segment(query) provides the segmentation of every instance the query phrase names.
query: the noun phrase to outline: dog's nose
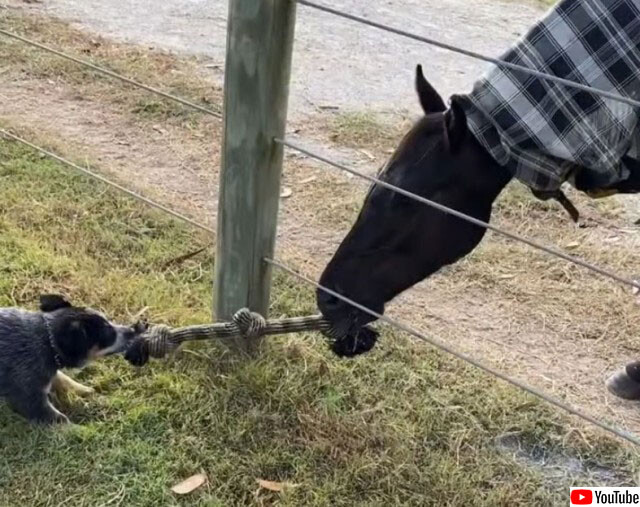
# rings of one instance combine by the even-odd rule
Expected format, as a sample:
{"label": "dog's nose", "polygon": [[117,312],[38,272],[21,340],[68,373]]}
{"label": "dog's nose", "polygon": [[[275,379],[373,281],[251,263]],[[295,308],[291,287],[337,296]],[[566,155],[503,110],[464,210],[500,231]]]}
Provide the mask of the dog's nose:
{"label": "dog's nose", "polygon": [[148,322],[144,320],[140,320],[136,322],[135,322],[132,327],[134,334],[142,334],[146,331],[148,330],[149,326]]}

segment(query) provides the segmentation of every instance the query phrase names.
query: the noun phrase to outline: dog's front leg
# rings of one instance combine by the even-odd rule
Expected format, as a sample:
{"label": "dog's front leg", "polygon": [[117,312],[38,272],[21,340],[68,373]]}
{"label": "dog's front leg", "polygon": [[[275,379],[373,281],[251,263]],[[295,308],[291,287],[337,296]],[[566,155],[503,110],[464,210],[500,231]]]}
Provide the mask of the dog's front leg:
{"label": "dog's front leg", "polygon": [[81,384],[69,377],[61,371],[58,371],[53,380],[51,388],[58,393],[63,393],[72,392],[80,396],[87,396],[95,393],[95,389]]}
{"label": "dog's front leg", "polygon": [[47,424],[60,423],[70,423],[69,419],[52,405],[48,397],[48,392],[45,390],[32,392],[15,391],[7,397],[8,404],[13,410],[31,421]]}

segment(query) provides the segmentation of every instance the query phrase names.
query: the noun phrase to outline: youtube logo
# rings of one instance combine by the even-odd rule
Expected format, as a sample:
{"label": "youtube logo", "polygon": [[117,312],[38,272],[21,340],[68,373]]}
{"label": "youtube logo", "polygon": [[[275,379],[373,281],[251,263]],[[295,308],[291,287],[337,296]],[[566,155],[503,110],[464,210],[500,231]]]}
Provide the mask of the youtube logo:
{"label": "youtube logo", "polygon": [[640,487],[572,487],[570,490],[570,506],[576,506],[591,505],[589,506],[604,505],[608,507],[619,507],[636,506],[640,507]]}
{"label": "youtube logo", "polygon": [[583,489],[575,489],[571,491],[570,498],[571,505],[591,505],[593,501],[593,493],[591,490]]}

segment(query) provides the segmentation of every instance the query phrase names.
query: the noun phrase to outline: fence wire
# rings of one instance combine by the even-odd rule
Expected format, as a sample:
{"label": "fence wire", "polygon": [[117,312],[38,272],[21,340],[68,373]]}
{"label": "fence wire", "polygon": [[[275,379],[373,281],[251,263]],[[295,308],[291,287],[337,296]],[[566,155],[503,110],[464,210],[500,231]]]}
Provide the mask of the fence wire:
{"label": "fence wire", "polygon": [[470,356],[451,347],[441,340],[429,337],[408,325],[380,314],[320,284],[278,261],[270,258],[263,258],[265,262],[322,291],[335,297],[357,309],[362,311],[383,322],[457,358],[480,369],[485,372],[506,382],[548,403],[588,422],[597,427],[628,442],[640,447],[640,438],[632,433],[595,418],[586,413],[581,411],[562,401],[557,399],[534,387],[530,386],[499,371]]}
{"label": "fence wire", "polygon": [[222,118],[222,114],[218,112],[199,105],[195,103],[146,84],[139,82],[110,70],[87,61],[70,55],[35,41],[31,40],[9,31],[0,28],[0,35],[17,40],[28,45],[39,49],[75,63],[107,76],[121,81],[167,99],[220,119]]}
{"label": "fence wire", "polygon": [[[389,325],[435,347],[573,415],[578,417],[611,434],[640,447],[640,438],[629,432],[597,419],[541,391],[507,375],[446,344],[442,341],[429,337],[409,326],[373,311],[346,297],[319,284],[276,260],[265,258],[265,262],[331,295]],[[338,163],[287,140],[275,139],[274,141],[336,168],[451,215],[525,244],[629,286],[640,289],[640,283],[626,278],[555,249],[492,225],[373,177]],[[296,0],[299,4],[453,52],[534,76],[575,89],[585,91],[640,108],[640,102],[623,96],[508,62],[396,28],[306,0]],[[126,83],[217,118],[223,118],[221,113],[127,77],[105,68],[0,28],[0,34]],[[148,205],[204,231],[214,234],[214,230],[174,210],[152,200],[109,179],[5,130],[0,128],[0,135],[22,144]]]}
{"label": "fence wire", "polygon": [[640,290],[640,282],[621,276],[609,270],[600,267],[551,247],[483,221],[441,204],[381,180],[376,177],[370,176],[320,155],[290,141],[277,138],[273,141],[340,170],[348,173],[395,192],[420,203],[497,233],[515,241],[523,243],[531,247],[557,257],[623,284]]}
{"label": "fence wire", "polygon": [[625,97],[618,94],[599,89],[563,78],[491,57],[453,45],[377,22],[307,0],[296,0],[297,3],[323,12],[359,23],[401,36],[468,57],[534,76],[557,84],[591,93],[636,107],[640,108],[640,101]]}
{"label": "fence wire", "polygon": [[214,230],[194,220],[183,214],[154,201],[103,176],[94,172],[89,169],[78,165],[44,148],[34,144],[18,136],[3,129],[0,129],[0,135],[12,140],[20,143],[55,160],[111,187],[145,204],[157,209],[208,233],[215,234]]}

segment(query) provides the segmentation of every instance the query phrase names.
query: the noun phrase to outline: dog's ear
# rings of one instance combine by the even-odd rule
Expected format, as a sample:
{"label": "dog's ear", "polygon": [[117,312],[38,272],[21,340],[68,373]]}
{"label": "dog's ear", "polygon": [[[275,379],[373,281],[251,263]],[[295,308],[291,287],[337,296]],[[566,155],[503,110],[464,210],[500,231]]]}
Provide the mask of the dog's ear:
{"label": "dog's ear", "polygon": [[85,323],[77,318],[72,318],[65,321],[55,328],[54,339],[57,347],[61,354],[65,367],[80,367],[87,361],[91,346]]}
{"label": "dog's ear", "polygon": [[52,312],[59,309],[63,308],[67,308],[72,306],[63,296],[54,294],[44,294],[39,297],[40,303],[40,310],[43,312]]}

